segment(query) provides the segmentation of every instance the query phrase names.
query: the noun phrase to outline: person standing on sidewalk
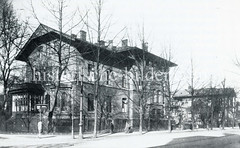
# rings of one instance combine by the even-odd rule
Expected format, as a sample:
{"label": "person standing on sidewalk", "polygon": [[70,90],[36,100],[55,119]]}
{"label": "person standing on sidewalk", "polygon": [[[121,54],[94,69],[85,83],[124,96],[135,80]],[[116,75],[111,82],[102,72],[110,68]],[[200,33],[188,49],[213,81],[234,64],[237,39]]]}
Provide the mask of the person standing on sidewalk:
{"label": "person standing on sidewalk", "polygon": [[114,125],[112,121],[110,124],[110,133],[113,134],[114,130]]}

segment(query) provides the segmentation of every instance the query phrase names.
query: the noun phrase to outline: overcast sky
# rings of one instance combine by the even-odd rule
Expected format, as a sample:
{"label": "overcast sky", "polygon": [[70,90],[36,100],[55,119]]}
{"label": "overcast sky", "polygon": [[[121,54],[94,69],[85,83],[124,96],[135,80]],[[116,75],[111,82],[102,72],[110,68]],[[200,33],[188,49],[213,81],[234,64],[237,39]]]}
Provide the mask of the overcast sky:
{"label": "overcast sky", "polygon": [[[139,35],[138,35],[144,23],[145,36],[147,41],[148,41],[151,52],[157,55],[161,55],[164,49],[168,49],[171,48],[173,60],[178,66],[179,69],[175,78],[175,81],[182,79],[182,85],[187,86],[186,82],[190,80],[191,64],[191,57],[193,60],[195,79],[199,79],[198,83],[203,83],[208,84],[210,79],[212,79],[214,84],[218,84],[226,77],[226,86],[240,88],[240,68],[237,68],[234,63],[236,57],[240,57],[240,0],[111,0],[106,0],[104,12],[107,15],[112,14],[112,28],[109,34],[112,35],[118,33],[123,27],[127,27],[127,30],[121,35],[127,39],[126,31],[134,44],[138,45]],[[32,18],[30,9],[29,0],[13,0],[14,6],[21,16],[22,19],[30,16],[30,22],[33,26],[38,24],[37,21]],[[33,0],[36,12],[42,23],[49,25],[54,27],[51,17],[37,0]],[[91,6],[89,0],[72,0],[69,6],[73,11],[78,5],[80,10],[83,15],[85,10]]]}

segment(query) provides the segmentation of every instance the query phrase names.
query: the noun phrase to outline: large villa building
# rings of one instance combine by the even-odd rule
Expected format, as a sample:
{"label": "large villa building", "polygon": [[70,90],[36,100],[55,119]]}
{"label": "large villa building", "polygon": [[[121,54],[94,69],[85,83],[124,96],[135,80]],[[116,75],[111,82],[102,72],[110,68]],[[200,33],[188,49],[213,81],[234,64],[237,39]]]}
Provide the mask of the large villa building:
{"label": "large villa building", "polygon": [[[113,122],[116,131],[122,131],[128,121],[133,128],[139,127],[139,104],[141,99],[143,106],[144,117],[147,122],[143,124],[148,124],[149,128],[165,128],[164,120],[166,116],[165,106],[167,102],[166,100],[167,86],[166,78],[171,67],[176,66],[176,64],[153,54],[148,51],[147,48],[141,49],[137,47],[130,47],[127,40],[122,40],[122,47],[116,47],[112,45],[112,41],[106,42],[102,41],[97,44],[90,43],[86,39],[86,32],[80,30],[80,37],[74,34],[68,35],[60,32],[45,25],[40,24],[27,42],[17,56],[16,59],[25,63],[24,66],[26,78],[25,83],[15,85],[9,92],[12,98],[12,117],[9,121],[12,130],[34,132],[37,130],[37,122],[41,119],[44,125],[44,131],[54,130],[56,132],[70,132],[72,123],[76,132],[79,126],[79,116],[80,112],[79,107],[81,94],[83,98],[83,132],[89,132],[93,131],[94,119],[94,98],[96,85],[97,61],[99,61],[99,69],[98,112],[98,130],[108,130],[110,122]],[[56,88],[57,78],[59,74],[59,64],[62,68],[62,75],[57,100],[55,106],[54,95]],[[53,118],[54,124],[51,130],[47,125],[49,112],[54,106]],[[41,106],[45,108],[38,113]],[[59,57],[61,57],[61,65],[59,63]],[[59,54],[60,46],[62,50]],[[140,93],[142,89],[144,92]]]}

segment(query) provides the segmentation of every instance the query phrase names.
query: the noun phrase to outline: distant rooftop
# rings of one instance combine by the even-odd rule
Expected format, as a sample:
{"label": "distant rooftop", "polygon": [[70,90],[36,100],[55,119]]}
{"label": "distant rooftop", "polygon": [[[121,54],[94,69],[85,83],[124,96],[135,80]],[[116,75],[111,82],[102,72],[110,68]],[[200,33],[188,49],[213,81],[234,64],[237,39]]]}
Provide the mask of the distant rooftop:
{"label": "distant rooftop", "polygon": [[[219,97],[223,96],[228,97],[236,97],[236,93],[234,89],[232,88],[224,88],[226,89],[220,88],[201,88],[203,89],[198,89],[194,90],[193,98],[197,98],[212,97]],[[190,98],[192,97],[189,91],[187,90],[184,90],[180,91],[173,96],[174,99],[179,100],[183,99]]]}

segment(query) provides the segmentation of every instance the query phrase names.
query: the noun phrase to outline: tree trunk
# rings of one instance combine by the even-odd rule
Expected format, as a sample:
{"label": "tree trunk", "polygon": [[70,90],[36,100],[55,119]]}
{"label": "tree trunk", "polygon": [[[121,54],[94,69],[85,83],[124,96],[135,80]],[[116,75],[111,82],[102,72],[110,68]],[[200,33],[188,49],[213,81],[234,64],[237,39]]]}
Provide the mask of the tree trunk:
{"label": "tree trunk", "polygon": [[213,97],[211,100],[211,130],[213,130],[213,120],[214,112],[213,101]]}
{"label": "tree trunk", "polygon": [[222,130],[224,130],[225,124],[225,107],[226,109],[225,100],[225,96],[223,99],[223,104],[224,108],[223,106],[222,117]]}
{"label": "tree trunk", "polygon": [[54,126],[53,121],[52,117],[53,119],[53,115],[56,105],[57,105],[58,91],[59,93],[60,83],[60,79],[57,83],[56,88],[54,95],[54,101],[53,105],[51,109],[49,109],[48,120],[48,132],[54,132],[54,129],[53,131],[55,124]]}
{"label": "tree trunk", "polygon": [[191,112],[192,118],[191,116],[192,120],[192,132],[194,129],[194,119],[195,121],[194,117],[194,113],[193,104],[194,103],[193,100],[194,102],[193,95],[192,93],[192,105]]}
{"label": "tree trunk", "polygon": [[103,130],[102,129],[101,127],[102,125],[102,113],[100,113],[99,124],[99,131]]}
{"label": "tree trunk", "polygon": [[140,119],[139,124],[139,133],[142,134],[143,128],[143,110],[142,106],[140,106],[140,110],[139,114],[140,116],[139,121]]}
{"label": "tree trunk", "polygon": [[97,138],[97,131],[98,117],[98,86],[99,82],[98,81],[96,85],[95,83],[94,98],[94,125],[93,138]]}
{"label": "tree trunk", "polygon": [[172,128],[171,119],[171,100],[169,96],[168,112],[168,128],[169,132],[172,132]]}
{"label": "tree trunk", "polygon": [[6,122],[8,118],[7,115],[8,117],[7,109],[6,111],[5,105],[6,105],[8,101],[7,90],[7,86],[6,82],[4,82],[4,86],[3,90],[4,96],[4,100],[2,106],[2,112],[5,120],[2,122],[4,122],[4,126],[6,133],[7,131],[7,122]]}
{"label": "tree trunk", "polygon": [[233,99],[232,107],[233,106],[232,110],[233,118],[232,128],[236,127],[235,126],[235,116],[236,110],[235,106],[236,108],[235,103],[236,103],[235,100],[235,96]]}
{"label": "tree trunk", "polygon": [[169,113],[168,118],[168,128],[169,132],[172,132],[171,120],[170,115]]}
{"label": "tree trunk", "polygon": [[150,114],[150,108],[148,111],[149,116],[148,114],[148,131],[152,130],[151,129],[151,120],[150,116],[151,112]]}

